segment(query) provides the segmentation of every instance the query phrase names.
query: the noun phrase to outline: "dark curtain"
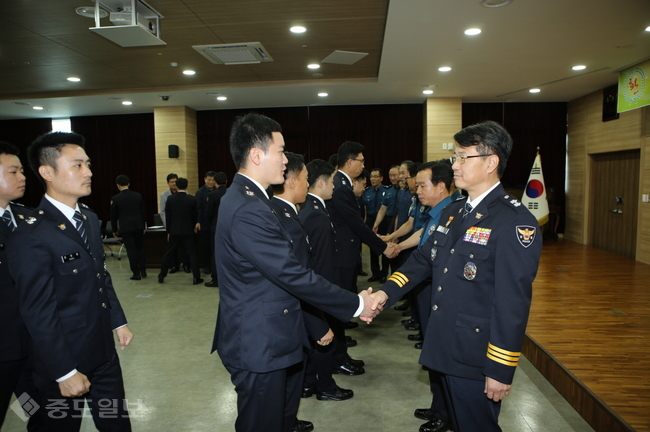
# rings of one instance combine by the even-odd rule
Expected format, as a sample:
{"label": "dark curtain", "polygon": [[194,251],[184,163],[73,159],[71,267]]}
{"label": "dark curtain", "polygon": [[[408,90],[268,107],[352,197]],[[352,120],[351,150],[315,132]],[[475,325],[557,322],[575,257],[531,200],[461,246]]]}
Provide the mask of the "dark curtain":
{"label": "dark curtain", "polygon": [[26,178],[26,191],[24,197],[16,201],[29,207],[37,207],[44,193],[44,189],[40,181],[29,165],[27,158],[27,149],[32,142],[39,136],[52,130],[52,123],[50,118],[40,118],[36,119],[4,120],[0,121],[0,140],[8,142],[18,147],[20,152],[19,157],[24,167]]}
{"label": "dark curtain", "polygon": [[[197,112],[197,123],[199,170],[202,175],[209,170],[224,171],[231,180],[236,171],[230,155],[228,146],[230,129],[234,121],[235,117],[253,111],[269,116],[281,124],[287,151],[303,154],[307,162],[316,158],[327,160],[329,156],[337,152],[339,146],[346,140],[357,141],[367,146],[364,152],[366,168],[380,167],[386,172],[389,167],[406,159],[421,161],[423,152],[423,108],[421,104],[407,105],[372,105],[301,107],[206,111]],[[388,177],[386,173],[384,183],[388,185]]]}
{"label": "dark curtain", "polygon": [[145,204],[148,225],[153,225],[153,214],[157,212],[157,200],[154,119],[152,114],[141,114],[77,117],[71,118],[71,126],[73,131],[84,136],[86,140],[86,152],[91,159],[93,175],[92,182],[92,194],[80,200],[91,208],[105,224],[110,218],[110,201],[112,196],[118,193],[115,182],[117,175],[124,174],[130,178],[131,189],[142,194]]}
{"label": "dark curtain", "polygon": [[505,187],[525,188],[538,148],[540,152],[547,196],[551,210],[555,209],[559,217],[558,232],[564,232],[565,220],[565,184],[566,162],[567,118],[568,103],[563,102],[550,102],[546,103],[464,103],[462,109],[462,117],[463,127],[483,121],[492,120],[502,124],[512,136],[514,144],[502,181]]}

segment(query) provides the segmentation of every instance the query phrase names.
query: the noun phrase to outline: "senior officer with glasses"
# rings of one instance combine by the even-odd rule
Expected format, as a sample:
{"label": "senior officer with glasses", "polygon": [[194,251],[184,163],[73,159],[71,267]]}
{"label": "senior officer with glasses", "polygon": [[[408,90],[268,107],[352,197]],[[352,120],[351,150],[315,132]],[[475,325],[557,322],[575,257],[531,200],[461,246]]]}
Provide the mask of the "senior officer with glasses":
{"label": "senior officer with glasses", "polygon": [[379,304],[386,302],[388,307],[426,277],[432,277],[431,308],[420,363],[442,375],[443,394],[451,423],[441,422],[437,431],[448,430],[450,425],[455,432],[468,432],[480,430],[486,432],[501,431],[498,420],[502,399],[509,394],[514,373],[519,360],[531,302],[532,284],[537,272],[542,244],[536,219],[516,198],[506,193],[500,181],[512,147],[512,139],[504,128],[493,121],[466,127],[454,136],[457,143],[456,152],[451,158],[456,186],[467,191],[470,197],[452,202],[442,212],[438,226],[422,248],[414,252],[408,260],[375,295]]}

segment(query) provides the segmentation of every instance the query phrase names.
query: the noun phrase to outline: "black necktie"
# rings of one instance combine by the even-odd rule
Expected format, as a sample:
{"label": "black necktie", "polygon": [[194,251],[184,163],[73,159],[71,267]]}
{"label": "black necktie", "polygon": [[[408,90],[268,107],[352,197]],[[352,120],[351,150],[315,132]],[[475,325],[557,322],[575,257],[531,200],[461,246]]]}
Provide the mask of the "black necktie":
{"label": "black necktie", "polygon": [[14,223],[11,217],[11,214],[9,209],[6,209],[2,216],[3,221],[7,224],[11,231],[12,231],[16,228],[15,227]]}
{"label": "black necktie", "polygon": [[464,208],[464,212],[462,217],[463,221],[469,213],[470,214],[473,209],[473,207],[467,202],[466,201]]}
{"label": "black necktie", "polygon": [[87,248],[88,246],[88,239],[87,237],[82,214],[78,211],[75,211],[73,218],[75,221],[76,228],[84,242],[86,246]]}

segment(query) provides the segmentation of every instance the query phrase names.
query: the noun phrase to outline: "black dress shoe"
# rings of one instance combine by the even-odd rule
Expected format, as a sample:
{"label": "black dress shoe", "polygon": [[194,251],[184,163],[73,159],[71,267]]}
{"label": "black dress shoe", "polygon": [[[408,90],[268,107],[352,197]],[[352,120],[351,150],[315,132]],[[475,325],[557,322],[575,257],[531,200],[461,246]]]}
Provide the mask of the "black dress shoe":
{"label": "black dress shoe", "polygon": [[414,334],[410,334],[407,336],[408,340],[415,341],[423,341],[423,336],[421,333],[418,333]]}
{"label": "black dress shoe", "polygon": [[402,304],[395,306],[394,305],[394,309],[399,311],[403,311],[407,310],[410,306],[410,302],[407,300],[408,301],[404,301]]}
{"label": "black dress shoe", "polygon": [[451,426],[450,422],[444,421],[440,419],[436,418],[433,420],[429,421],[421,426],[419,429],[419,432],[444,432],[449,431]]}
{"label": "black dress shoe", "polygon": [[351,339],[347,339],[348,337],[347,335],[346,338],[346,345],[349,349],[349,347],[354,347],[358,345],[358,343],[356,340],[349,338]]}
{"label": "black dress shoe", "polygon": [[135,274],[128,278],[131,280],[141,280],[141,276],[139,275],[135,275]]}
{"label": "black dress shoe", "polygon": [[376,276],[374,275],[367,279],[368,283],[369,282],[379,281],[381,278],[381,276]]}
{"label": "black dress shoe", "polygon": [[164,277],[159,275],[158,278],[158,282],[162,284],[164,281]]}
{"label": "black dress shoe", "polygon": [[142,278],[146,278],[147,276],[147,272],[145,271],[141,271],[141,276]]}
{"label": "black dress shoe", "polygon": [[204,285],[207,287],[218,287],[218,282],[213,279],[210,281],[205,283]]}
{"label": "black dress shoe", "polygon": [[185,266],[184,264],[183,269],[185,273],[191,273],[191,268],[189,266]]}
{"label": "black dress shoe", "polygon": [[334,368],[332,371],[333,374],[343,374],[351,376],[355,376],[360,375],[365,373],[365,370],[361,367],[355,366],[349,362],[342,365]]}
{"label": "black dress shoe", "polygon": [[415,331],[420,329],[420,324],[413,322],[415,323],[412,323],[404,326],[407,331]]}
{"label": "black dress shoe", "polygon": [[345,323],[344,326],[345,329],[353,329],[359,327],[359,326],[358,322],[355,322],[349,321]]}
{"label": "black dress shoe", "polygon": [[380,283],[382,284],[386,283],[387,280],[386,276],[382,276],[379,280]]}
{"label": "black dress shoe", "polygon": [[421,350],[423,346],[423,342],[418,342],[414,344],[414,348],[417,349]]}
{"label": "black dress shoe", "polygon": [[408,308],[408,309],[402,312],[401,315],[404,316],[412,316],[412,312],[410,308]]}
{"label": "black dress shoe", "polygon": [[169,270],[169,274],[174,274],[174,273],[178,272],[179,268],[176,266],[174,267],[173,267]]}
{"label": "black dress shoe", "polygon": [[311,387],[304,387],[301,394],[301,398],[309,398],[315,394],[315,388]]}
{"label": "black dress shoe", "polygon": [[414,413],[414,416],[420,419],[425,420],[432,420],[434,419],[434,415],[433,411],[429,408],[425,408],[427,409],[416,409]]}
{"label": "black dress shoe", "polygon": [[199,278],[197,279],[193,279],[193,285],[197,285],[203,283],[204,281],[204,279],[203,278]]}
{"label": "black dress shoe", "polygon": [[292,430],[292,432],[309,432],[313,431],[314,427],[312,422],[300,420],[296,419],[296,422]]}
{"label": "black dress shoe", "polygon": [[326,400],[341,401],[349,399],[353,397],[354,395],[353,391],[348,389],[343,389],[337,386],[333,390],[329,391],[322,392],[318,392],[316,396],[318,400]]}
{"label": "black dress shoe", "polygon": [[365,366],[365,362],[362,360],[357,360],[350,358],[349,357],[348,363],[360,368]]}
{"label": "black dress shoe", "polygon": [[400,322],[404,325],[408,325],[413,323],[416,321],[413,319],[405,319]]}
{"label": "black dress shoe", "polygon": [[368,273],[362,270],[362,271],[359,272],[358,275],[363,277],[368,276]]}

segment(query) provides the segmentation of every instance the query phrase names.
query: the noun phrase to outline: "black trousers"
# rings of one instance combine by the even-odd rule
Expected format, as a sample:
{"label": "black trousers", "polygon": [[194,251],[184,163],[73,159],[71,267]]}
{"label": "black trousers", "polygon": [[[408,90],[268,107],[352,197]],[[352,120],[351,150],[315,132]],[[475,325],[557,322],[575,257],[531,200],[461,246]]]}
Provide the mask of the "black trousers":
{"label": "black trousers", "polygon": [[257,373],[226,366],[236,390],[238,414],[235,426],[236,432],[291,432],[295,424],[299,405],[305,364],[301,362],[284,369],[263,373]]}
{"label": "black trousers", "polygon": [[315,343],[313,347],[308,351],[308,355],[305,370],[304,382],[303,387],[313,388],[318,392],[324,392],[331,391],[335,388],[336,383],[332,375],[332,370],[334,365],[335,341],[326,346],[322,346]]}
{"label": "black trousers", "polygon": [[24,358],[19,360],[0,362],[0,427],[2,426],[8,409],[12,394],[18,383],[19,378],[23,369],[26,359]]}
{"label": "black trousers", "polygon": [[169,268],[173,266],[173,261],[176,254],[176,248],[180,247],[182,252],[181,256],[188,256],[194,279],[200,279],[200,273],[197,259],[196,240],[196,236],[193,234],[189,235],[170,235],[167,250],[163,259],[160,276],[166,278]]}
{"label": "black trousers", "polygon": [[134,231],[126,232],[120,234],[126,248],[129,261],[130,269],[134,275],[140,275],[141,273],[146,271],[146,259],[144,245],[144,235],[142,230],[138,230]]}
{"label": "black trousers", "polygon": [[456,432],[501,432],[502,430],[498,424],[498,418],[502,402],[495,402],[487,398],[484,392],[485,380],[474,380],[441,374],[442,387],[450,420],[452,424],[452,429]]}
{"label": "black trousers", "polygon": [[210,236],[211,249],[212,253],[211,260],[212,271],[211,269],[212,280],[217,281],[218,281],[217,266],[216,260],[215,239],[216,232],[212,229]]}
{"label": "black trousers", "polygon": [[[328,321],[334,334],[334,341],[331,343],[334,344],[334,365],[337,367],[346,363],[350,360],[350,356],[348,354],[347,344],[345,338],[345,330],[344,323],[336,319],[330,317]],[[335,272],[336,279],[335,284],[342,288],[357,294],[358,293],[357,280],[357,273],[356,268],[350,268],[336,267]]]}
{"label": "black trousers", "polygon": [[206,223],[205,230],[203,226],[199,233],[199,240],[201,251],[201,260],[200,267],[203,267],[205,271],[211,271],[212,267],[213,247],[213,240],[211,240],[211,231]]}
{"label": "black trousers", "polygon": [[131,426],[125,396],[122,374],[117,354],[113,353],[111,360],[92,371],[85,373],[91,384],[89,392],[81,397],[73,398],[66,398],[61,395],[58,383],[36,371],[34,375],[34,381],[38,391],[38,402],[43,413],[42,417],[46,432],[64,432],[79,431],[81,424],[85,404],[87,403],[91,412],[96,428],[101,432],[131,432]]}

